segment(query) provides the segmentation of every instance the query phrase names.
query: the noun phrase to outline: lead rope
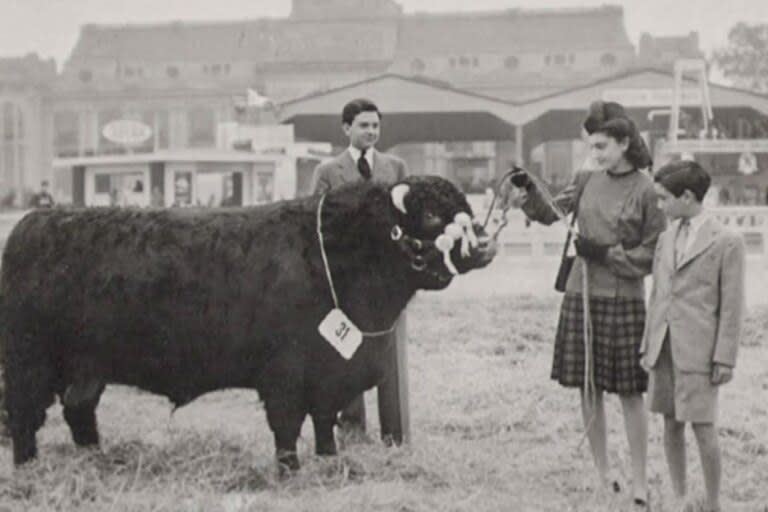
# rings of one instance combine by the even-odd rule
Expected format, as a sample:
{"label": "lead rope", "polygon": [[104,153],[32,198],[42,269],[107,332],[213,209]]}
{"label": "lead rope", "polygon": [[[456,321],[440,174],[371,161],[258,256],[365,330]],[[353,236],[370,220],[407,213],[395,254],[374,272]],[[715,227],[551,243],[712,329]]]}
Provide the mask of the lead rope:
{"label": "lead rope", "polygon": [[[586,260],[582,259],[582,295],[583,323],[584,354],[585,358],[584,366],[583,385],[584,398],[590,410],[590,415],[585,424],[585,432],[576,448],[579,449],[587,437],[587,433],[591,427],[596,417],[596,389],[594,377],[593,344],[593,329],[589,299],[589,283],[588,264]],[[528,173],[529,177],[536,187],[543,201],[552,209],[555,214],[563,223],[572,236],[578,236],[577,232],[569,223],[565,212],[557,205],[546,184],[535,175]],[[487,225],[502,184],[514,172],[513,168],[503,176],[496,188],[483,226]],[[502,222],[493,237],[494,241],[502,228],[507,225],[506,213],[510,206],[505,206],[502,210]]]}
{"label": "lead rope", "polygon": [[[334,304],[334,308],[340,310],[338,298],[335,290],[326,252],[324,245],[324,238],[322,232],[322,209],[326,195],[323,193],[318,204],[317,215],[317,232],[324,268]],[[392,326],[386,330],[370,332],[361,332],[364,336],[371,337],[381,336],[393,332],[398,324],[396,319]]]}
{"label": "lead rope", "polygon": [[585,425],[585,432],[576,449],[580,449],[596,417],[596,389],[594,380],[593,343],[593,329],[589,297],[588,262],[582,258],[582,295],[583,317],[584,350],[585,358],[583,384],[584,399],[589,407],[590,415]]}

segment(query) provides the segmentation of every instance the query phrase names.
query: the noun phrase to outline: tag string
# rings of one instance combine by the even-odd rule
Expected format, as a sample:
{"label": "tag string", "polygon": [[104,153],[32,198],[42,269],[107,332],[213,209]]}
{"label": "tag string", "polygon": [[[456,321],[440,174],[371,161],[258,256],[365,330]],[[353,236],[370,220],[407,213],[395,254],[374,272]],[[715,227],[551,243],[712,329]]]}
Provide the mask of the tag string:
{"label": "tag string", "polygon": [[[320,248],[325,271],[335,309],[340,309],[338,298],[335,289],[327,256],[324,244],[324,239],[322,231],[322,209],[326,195],[323,193],[318,204],[317,217],[317,231]],[[366,332],[360,331],[365,336],[372,337],[381,336],[392,332],[395,330],[397,323],[397,319],[390,328],[382,331]]]}

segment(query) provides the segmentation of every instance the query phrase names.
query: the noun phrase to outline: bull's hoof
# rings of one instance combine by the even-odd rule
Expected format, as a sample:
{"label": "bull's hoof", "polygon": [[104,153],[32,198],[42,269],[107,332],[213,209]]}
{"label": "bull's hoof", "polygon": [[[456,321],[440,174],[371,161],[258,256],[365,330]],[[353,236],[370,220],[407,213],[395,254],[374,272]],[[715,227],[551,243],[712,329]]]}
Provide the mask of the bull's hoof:
{"label": "bull's hoof", "polygon": [[278,474],[279,478],[282,479],[288,478],[294,475],[300,468],[298,457],[296,452],[278,452],[277,456]]}
{"label": "bull's hoof", "polygon": [[13,461],[15,466],[20,466],[35,459],[37,455],[37,450],[35,445],[29,446],[22,443],[14,443],[13,456]]}
{"label": "bull's hoof", "polygon": [[381,438],[385,446],[390,447],[398,447],[402,445],[403,441],[402,434],[382,433]]}

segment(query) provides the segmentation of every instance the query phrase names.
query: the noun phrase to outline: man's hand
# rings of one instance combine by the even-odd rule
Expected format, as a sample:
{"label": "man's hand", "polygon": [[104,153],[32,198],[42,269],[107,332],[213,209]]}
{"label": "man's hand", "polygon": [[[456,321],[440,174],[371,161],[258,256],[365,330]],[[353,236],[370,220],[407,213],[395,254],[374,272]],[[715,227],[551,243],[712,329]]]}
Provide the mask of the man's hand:
{"label": "man's hand", "polygon": [[712,372],[711,381],[713,385],[721,385],[726,383],[733,379],[733,368],[729,366],[718,363],[714,363]]}
{"label": "man's hand", "polygon": [[605,259],[609,248],[609,245],[597,243],[587,238],[580,236],[575,238],[574,243],[577,254],[583,258],[590,261],[600,262]]}
{"label": "man's hand", "polygon": [[513,168],[512,172],[509,177],[510,182],[516,187],[528,190],[534,186],[534,184],[527,172],[523,169],[517,166]]}

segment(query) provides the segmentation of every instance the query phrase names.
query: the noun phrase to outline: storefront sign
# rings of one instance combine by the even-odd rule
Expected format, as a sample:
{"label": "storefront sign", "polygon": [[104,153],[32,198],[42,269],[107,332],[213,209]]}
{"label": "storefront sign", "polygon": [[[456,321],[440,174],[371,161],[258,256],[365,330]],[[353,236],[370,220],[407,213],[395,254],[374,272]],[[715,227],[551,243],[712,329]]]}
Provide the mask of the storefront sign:
{"label": "storefront sign", "polygon": [[[670,88],[649,89],[641,88],[622,88],[620,89],[607,89],[603,91],[602,98],[605,101],[612,101],[620,103],[626,107],[671,107],[673,103],[674,93],[674,89]],[[681,90],[680,101],[682,106],[700,106],[703,102],[702,91],[697,88],[685,88]]]}
{"label": "storefront sign", "polygon": [[103,127],[102,134],[106,139],[114,143],[128,146],[133,145],[139,145],[147,141],[152,135],[152,129],[147,125],[139,121],[122,119],[110,122]]}

